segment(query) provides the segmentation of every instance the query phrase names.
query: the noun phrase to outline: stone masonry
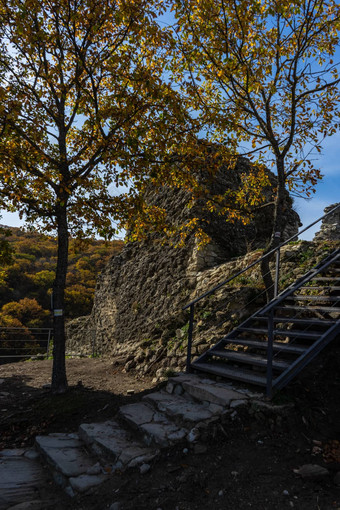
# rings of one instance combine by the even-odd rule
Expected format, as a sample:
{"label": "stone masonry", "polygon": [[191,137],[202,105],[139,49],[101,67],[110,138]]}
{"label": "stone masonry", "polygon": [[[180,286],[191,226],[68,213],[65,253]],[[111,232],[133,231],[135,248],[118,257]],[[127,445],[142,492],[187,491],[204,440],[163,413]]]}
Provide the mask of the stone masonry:
{"label": "stone masonry", "polygon": [[[158,235],[151,235],[146,242],[134,243],[127,243],[120,255],[113,257],[98,279],[93,310],[90,317],[77,319],[70,324],[68,338],[68,351],[92,353],[92,339],[95,338],[97,352],[114,356],[135,356],[135,345],[142,343],[148,344],[155,339],[162,339],[166,343],[187,321],[187,317],[181,310],[191,296],[196,295],[197,275],[206,269],[215,267],[235,257],[265,246],[272,232],[272,206],[262,208],[255,214],[252,222],[246,226],[239,222],[226,222],[224,218],[206,211],[201,198],[193,208],[188,208],[188,194],[182,190],[163,189],[160,194],[155,195],[149,199],[168,210],[171,221],[181,224],[193,217],[199,217],[201,228],[211,237],[211,243],[199,250],[193,236],[188,238],[184,247],[176,248],[168,244],[164,245]],[[211,194],[219,194],[228,189],[238,189],[241,185],[241,176],[249,170],[249,161],[240,157],[234,171],[221,169],[212,183]],[[296,233],[299,225],[298,215],[290,207],[287,211],[287,228],[285,234],[286,238]],[[267,189],[267,200],[271,201],[272,189]]]}
{"label": "stone masonry", "polygon": [[[340,240],[340,207],[338,209],[323,220],[320,230],[316,234],[313,241],[330,240]],[[340,203],[336,203],[329,206],[324,209],[324,213],[326,214],[336,207],[336,206],[340,206]]]}

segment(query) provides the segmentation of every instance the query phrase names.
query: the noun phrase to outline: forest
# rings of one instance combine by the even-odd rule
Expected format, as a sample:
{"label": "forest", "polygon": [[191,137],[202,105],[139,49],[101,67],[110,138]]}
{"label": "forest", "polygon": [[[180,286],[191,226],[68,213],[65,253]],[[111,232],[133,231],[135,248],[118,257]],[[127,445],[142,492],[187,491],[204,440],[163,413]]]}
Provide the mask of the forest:
{"label": "forest", "polygon": [[[54,237],[43,235],[33,231],[26,231],[16,228],[10,228],[11,233],[6,239],[9,245],[10,253],[7,264],[3,264],[0,270],[0,327],[19,327],[24,326],[29,328],[46,327],[51,327],[52,320],[51,313],[51,292],[55,274],[57,255],[57,242]],[[65,294],[65,312],[66,320],[89,314],[92,307],[93,299],[97,276],[104,267],[110,257],[119,253],[124,243],[119,240],[107,242],[94,239],[88,239],[81,241],[72,238],[70,242],[69,261]]]}

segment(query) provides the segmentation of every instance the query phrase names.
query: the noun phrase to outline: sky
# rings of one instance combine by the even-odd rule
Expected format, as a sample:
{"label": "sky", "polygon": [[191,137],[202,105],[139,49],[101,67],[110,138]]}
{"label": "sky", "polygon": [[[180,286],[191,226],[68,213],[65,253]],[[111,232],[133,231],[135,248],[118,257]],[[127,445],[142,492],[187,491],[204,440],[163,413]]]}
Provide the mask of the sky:
{"label": "sky", "polygon": [[[323,150],[315,165],[322,170],[321,171],[324,176],[322,180],[316,187],[316,191],[310,200],[294,198],[294,208],[300,216],[303,227],[307,226],[324,214],[324,208],[332,204],[340,202],[340,133],[339,133],[325,140],[323,144]],[[316,232],[320,229],[321,222],[320,222],[302,235],[301,239],[311,240]]]}

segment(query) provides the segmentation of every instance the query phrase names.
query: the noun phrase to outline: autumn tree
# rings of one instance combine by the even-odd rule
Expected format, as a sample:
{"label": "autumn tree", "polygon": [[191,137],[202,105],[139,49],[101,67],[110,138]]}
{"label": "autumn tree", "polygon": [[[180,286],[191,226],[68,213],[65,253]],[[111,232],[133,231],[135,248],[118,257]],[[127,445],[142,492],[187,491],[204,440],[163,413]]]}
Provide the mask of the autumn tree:
{"label": "autumn tree", "polygon": [[[260,166],[268,163],[275,167],[277,179],[272,240],[268,247],[268,251],[281,241],[285,226],[286,191],[308,197],[321,177],[320,170],[314,166],[313,152],[320,152],[322,139],[336,132],[339,125],[338,107],[339,103],[338,75],[339,63],[334,61],[339,42],[339,25],[340,7],[337,1],[329,0],[241,0],[174,0],[174,8],[177,22],[174,28],[177,38],[175,72],[185,94],[191,98],[191,104],[206,127],[207,135],[217,142],[229,146],[239,153],[250,155],[254,164]],[[263,273],[268,274],[268,260],[264,260]],[[267,288],[271,287],[272,281],[270,277],[265,280]]]}
{"label": "autumn tree", "polygon": [[11,232],[8,228],[0,227],[0,262],[1,266],[7,265],[11,263],[13,260],[13,250],[8,241],[9,236],[10,238]]}
{"label": "autumn tree", "polygon": [[[105,0],[0,0],[1,66],[1,106],[2,136],[0,142],[0,198],[4,207],[17,211],[33,224],[39,223],[45,231],[57,232],[58,252],[55,281],[53,285],[54,337],[52,392],[59,393],[66,391],[64,307],[69,235],[86,235],[96,232],[107,238],[115,232],[114,222],[124,223],[135,209],[144,210],[150,221],[158,221],[136,196],[146,180],[168,182],[178,179],[177,170],[168,170],[167,159],[192,131],[191,120],[168,79],[163,80],[164,60],[168,47],[167,33],[156,24],[156,17],[162,13],[163,5],[161,1],[139,0],[132,2]],[[121,194],[117,192],[118,186],[126,186],[131,190]]]}
{"label": "autumn tree", "polygon": [[24,327],[31,328],[44,327],[49,317],[49,312],[41,307],[35,299],[24,298],[16,302],[11,302],[4,304],[0,311],[0,324],[8,326],[13,323],[16,327]]}

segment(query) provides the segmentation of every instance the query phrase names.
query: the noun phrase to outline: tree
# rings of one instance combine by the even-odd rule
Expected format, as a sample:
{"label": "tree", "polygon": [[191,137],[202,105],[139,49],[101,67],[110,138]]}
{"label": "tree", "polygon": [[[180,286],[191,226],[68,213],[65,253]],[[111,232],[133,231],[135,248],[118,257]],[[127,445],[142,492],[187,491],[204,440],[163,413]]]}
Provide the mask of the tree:
{"label": "tree", "polygon": [[[191,120],[169,81],[163,81],[164,59],[169,46],[166,32],[158,27],[155,19],[163,10],[162,2],[143,0],[132,2],[105,0],[0,0],[1,58],[1,100],[2,136],[0,142],[0,198],[7,209],[16,210],[32,223],[40,222],[44,230],[57,232],[58,248],[56,275],[53,287],[54,339],[52,393],[66,392],[64,307],[69,235],[88,235],[94,231],[107,238],[115,233],[114,220],[123,225],[136,208],[145,210],[145,216],[152,217],[152,208],[146,208],[136,196],[145,181],[162,179],[163,183],[176,181],[179,171],[166,165],[175,148],[192,132]],[[120,194],[116,191],[119,186],[130,186],[130,191]]]}
{"label": "tree", "polygon": [[24,298],[16,302],[16,301],[7,303],[0,309],[0,323],[8,325],[12,319],[16,327],[40,328],[46,326],[46,321],[48,321],[49,316],[49,312],[41,307],[35,299]]}
{"label": "tree", "polygon": [[11,264],[13,261],[13,250],[8,241],[8,237],[10,237],[11,233],[12,232],[8,229],[3,227],[0,227],[0,262],[1,266]]}
{"label": "tree", "polygon": [[[260,165],[271,163],[276,169],[277,183],[274,214],[273,233],[267,252],[274,248],[279,242],[285,227],[286,191],[308,197],[321,177],[319,169],[315,168],[311,155],[314,149],[320,153],[322,139],[335,133],[339,126],[338,107],[339,103],[338,74],[339,63],[332,61],[339,43],[340,9],[339,3],[332,0],[278,0],[174,0],[174,8],[177,19],[175,28],[178,38],[177,49],[181,55],[181,59],[176,54],[176,79],[181,82],[183,92],[191,98],[192,105],[206,126],[207,133],[215,140],[241,151],[242,143],[247,142],[243,153],[251,156],[255,164]],[[267,274],[266,283],[267,290],[273,285],[269,272],[269,261],[265,259],[262,273]]]}

